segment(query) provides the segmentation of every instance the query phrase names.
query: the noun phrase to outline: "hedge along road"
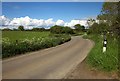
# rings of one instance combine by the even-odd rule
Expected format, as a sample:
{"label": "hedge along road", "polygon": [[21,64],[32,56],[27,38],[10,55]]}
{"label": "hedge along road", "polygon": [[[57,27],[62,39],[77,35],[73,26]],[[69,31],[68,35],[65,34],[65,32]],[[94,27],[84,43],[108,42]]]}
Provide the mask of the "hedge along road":
{"label": "hedge along road", "polygon": [[2,66],[3,70],[3,74],[2,75],[3,79],[61,79],[72,70],[81,62],[84,60],[88,53],[90,51],[94,44],[92,41],[84,39],[83,38],[79,36],[74,36],[76,37],[72,37],[71,41],[68,42],[58,46],[42,50],[34,52],[29,53],[24,55],[19,56],[10,58],[3,60],[3,64]]}

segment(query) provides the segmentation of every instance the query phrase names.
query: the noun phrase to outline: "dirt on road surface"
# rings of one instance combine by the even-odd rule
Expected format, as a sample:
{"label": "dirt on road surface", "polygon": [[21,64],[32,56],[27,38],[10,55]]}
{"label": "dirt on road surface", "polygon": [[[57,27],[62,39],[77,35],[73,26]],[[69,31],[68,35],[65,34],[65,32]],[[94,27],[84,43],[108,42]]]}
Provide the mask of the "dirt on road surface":
{"label": "dirt on road surface", "polygon": [[2,65],[3,70],[2,75],[3,79],[62,79],[68,73],[72,70],[81,62],[85,59],[88,53],[91,49],[93,46],[93,42],[92,42],[89,40],[83,39],[82,37],[78,36],[74,37],[72,37],[72,40],[68,42],[58,46],[42,50],[36,52],[32,52],[27,54],[3,60]]}

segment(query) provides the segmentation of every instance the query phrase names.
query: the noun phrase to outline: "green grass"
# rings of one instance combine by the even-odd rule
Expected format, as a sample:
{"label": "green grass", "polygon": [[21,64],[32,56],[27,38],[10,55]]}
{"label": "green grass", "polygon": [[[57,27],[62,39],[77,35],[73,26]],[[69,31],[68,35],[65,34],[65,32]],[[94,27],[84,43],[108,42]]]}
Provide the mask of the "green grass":
{"label": "green grass", "polygon": [[34,36],[34,38],[47,37],[49,36],[50,32],[40,32],[26,31],[3,31],[2,34],[2,38],[7,38],[11,40],[9,41],[21,40],[28,39],[32,39]]}
{"label": "green grass", "polygon": [[87,63],[93,67],[97,68],[99,70],[107,71],[109,72],[114,71],[118,71],[118,42],[115,38],[114,40],[114,37],[107,36],[107,50],[104,54],[102,51],[103,47],[103,37],[99,35],[88,35],[83,37],[86,38],[93,40],[95,43],[95,45],[89,54],[87,58]]}
{"label": "green grass", "polygon": [[34,51],[46,48],[52,47],[58,45],[59,45],[70,40],[72,38],[68,35],[66,35],[60,34],[62,35],[57,34],[59,35],[50,34],[50,32],[39,32],[23,31],[4,31],[2,35],[3,35],[2,38],[2,58],[5,58],[13,56],[20,54],[23,54],[27,52]]}

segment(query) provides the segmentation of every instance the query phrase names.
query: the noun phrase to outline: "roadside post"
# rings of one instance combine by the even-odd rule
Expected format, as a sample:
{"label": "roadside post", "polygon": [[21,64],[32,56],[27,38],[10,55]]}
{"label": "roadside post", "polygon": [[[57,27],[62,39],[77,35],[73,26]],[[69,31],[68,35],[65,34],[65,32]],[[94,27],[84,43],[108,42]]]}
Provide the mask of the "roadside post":
{"label": "roadside post", "polygon": [[107,49],[107,43],[106,32],[104,32],[103,40],[104,38],[103,43],[103,53],[105,53]]}

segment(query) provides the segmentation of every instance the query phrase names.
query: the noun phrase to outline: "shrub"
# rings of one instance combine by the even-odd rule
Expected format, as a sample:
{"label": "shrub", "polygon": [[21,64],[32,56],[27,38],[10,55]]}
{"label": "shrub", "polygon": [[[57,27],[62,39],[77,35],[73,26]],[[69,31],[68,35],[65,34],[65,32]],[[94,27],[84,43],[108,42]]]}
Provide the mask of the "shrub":
{"label": "shrub", "polygon": [[25,54],[23,53],[28,52],[42,49],[52,47],[58,45],[59,45],[70,40],[72,38],[70,36],[66,35],[58,35],[56,36],[52,35],[54,36],[42,37],[38,38],[34,38],[30,40],[28,39],[20,40],[16,42],[11,41],[7,38],[3,38],[2,41],[2,58],[4,58],[14,56],[20,54]]}

